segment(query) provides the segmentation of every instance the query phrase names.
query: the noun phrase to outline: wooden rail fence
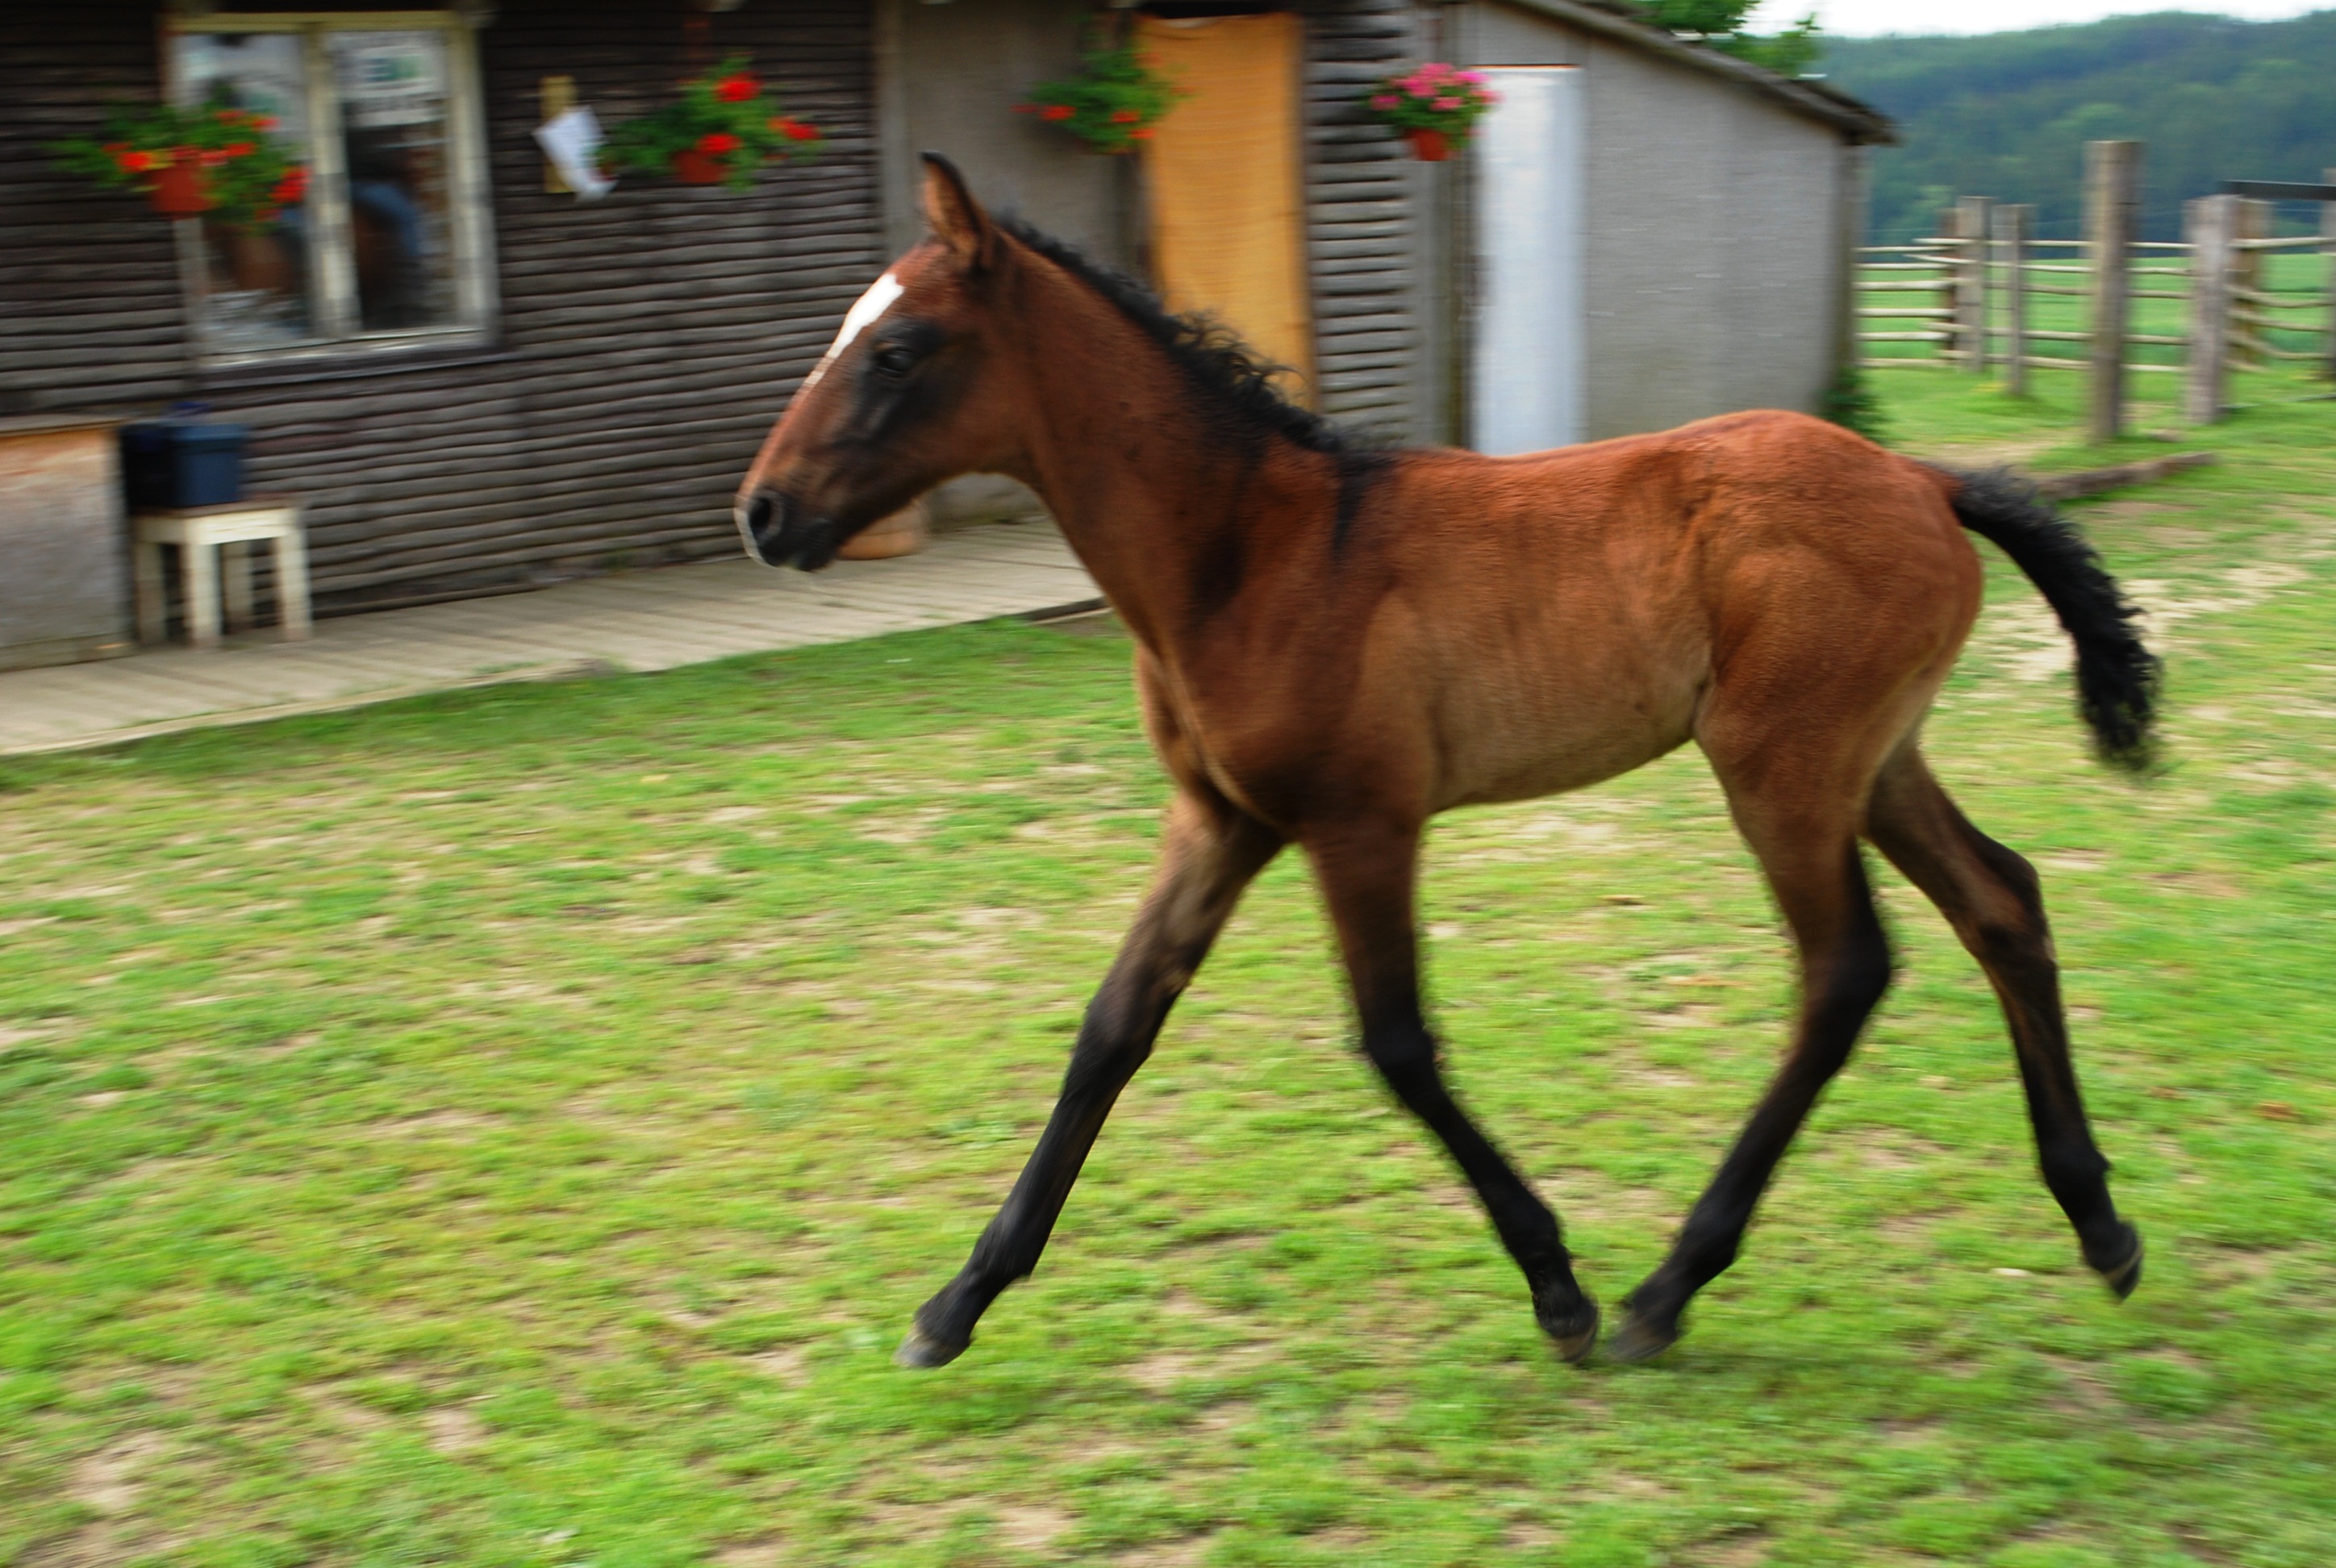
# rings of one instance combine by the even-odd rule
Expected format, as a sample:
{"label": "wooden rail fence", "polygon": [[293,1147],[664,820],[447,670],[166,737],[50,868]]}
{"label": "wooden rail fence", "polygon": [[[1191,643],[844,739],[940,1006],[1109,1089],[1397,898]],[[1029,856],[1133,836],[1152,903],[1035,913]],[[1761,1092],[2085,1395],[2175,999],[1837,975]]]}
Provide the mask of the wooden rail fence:
{"label": "wooden rail fence", "polygon": [[[2084,372],[2090,433],[2100,441],[2123,433],[2133,375],[2175,377],[2175,398],[2189,423],[2212,424],[2225,414],[2231,374],[2301,364],[2336,379],[2336,201],[2324,201],[2319,235],[2273,236],[2272,202],[2232,194],[2201,197],[2185,204],[2185,239],[2156,242],[2135,238],[2140,142],[2088,143],[2085,239],[2037,239],[2032,208],[1967,196],[1940,212],[1937,233],[1903,244],[1859,248],[1854,311],[1861,367],[1926,366],[2000,376],[2009,392],[2025,394],[2031,367]],[[2297,287],[2306,267],[2276,265],[2274,258],[2322,257],[2319,282]]]}

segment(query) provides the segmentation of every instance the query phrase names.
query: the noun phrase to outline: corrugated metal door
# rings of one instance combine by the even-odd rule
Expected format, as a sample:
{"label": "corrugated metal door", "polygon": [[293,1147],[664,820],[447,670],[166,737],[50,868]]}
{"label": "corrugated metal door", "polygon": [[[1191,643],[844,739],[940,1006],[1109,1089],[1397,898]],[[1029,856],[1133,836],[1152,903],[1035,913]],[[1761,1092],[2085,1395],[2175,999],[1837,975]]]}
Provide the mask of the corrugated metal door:
{"label": "corrugated metal door", "polygon": [[1583,424],[1582,198],[1585,147],[1582,72],[1572,66],[1488,67],[1486,73],[1501,102],[1480,121],[1472,150],[1477,177],[1477,311],[1474,332],[1470,405],[1473,445],[1489,454],[1511,454],[1542,450],[1582,440]]}

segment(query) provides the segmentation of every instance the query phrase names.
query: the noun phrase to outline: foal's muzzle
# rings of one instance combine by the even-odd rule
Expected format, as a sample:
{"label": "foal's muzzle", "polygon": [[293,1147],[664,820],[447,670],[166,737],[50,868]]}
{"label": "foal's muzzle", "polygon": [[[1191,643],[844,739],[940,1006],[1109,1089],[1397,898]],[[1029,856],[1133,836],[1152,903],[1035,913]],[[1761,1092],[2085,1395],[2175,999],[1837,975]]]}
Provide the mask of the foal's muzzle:
{"label": "foal's muzzle", "polygon": [[802,508],[779,492],[764,486],[736,505],[734,514],[748,554],[774,568],[791,565],[806,571],[817,570],[832,562],[840,541],[832,519],[805,516]]}

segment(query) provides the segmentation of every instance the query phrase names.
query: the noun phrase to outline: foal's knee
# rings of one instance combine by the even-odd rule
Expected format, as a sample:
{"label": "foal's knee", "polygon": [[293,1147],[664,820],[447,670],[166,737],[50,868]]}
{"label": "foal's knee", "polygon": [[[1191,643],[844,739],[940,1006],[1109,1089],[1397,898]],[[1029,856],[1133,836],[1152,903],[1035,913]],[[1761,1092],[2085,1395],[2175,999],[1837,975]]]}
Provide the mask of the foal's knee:
{"label": "foal's knee", "polygon": [[1433,1087],[1438,1080],[1436,1040],[1423,1022],[1409,1018],[1364,1023],[1363,1051],[1398,1095],[1409,1100],[1416,1092]]}
{"label": "foal's knee", "polygon": [[[1810,1002],[1817,1015],[1840,1020],[1853,1027],[1878,1005],[1894,976],[1894,958],[1879,921],[1856,928],[1827,957],[1821,969],[1810,977]],[[1845,1057],[1849,1041],[1844,1037],[1840,1048]]]}
{"label": "foal's knee", "polygon": [[1863,928],[1845,946],[1828,989],[1838,1003],[1864,1013],[1878,1005],[1894,978],[1895,959],[1885,935],[1877,922]]}
{"label": "foal's knee", "polygon": [[1115,1094],[1148,1058],[1173,994],[1167,998],[1123,997],[1107,989],[1090,1003],[1075,1044],[1063,1085],[1063,1096],[1069,1098],[1095,1094]]}
{"label": "foal's knee", "polygon": [[2000,972],[2049,974],[2057,965],[2039,878],[2032,865],[2016,852],[1982,837],[1978,846],[1995,883],[1967,910],[1957,923],[1963,943],[1984,964]]}

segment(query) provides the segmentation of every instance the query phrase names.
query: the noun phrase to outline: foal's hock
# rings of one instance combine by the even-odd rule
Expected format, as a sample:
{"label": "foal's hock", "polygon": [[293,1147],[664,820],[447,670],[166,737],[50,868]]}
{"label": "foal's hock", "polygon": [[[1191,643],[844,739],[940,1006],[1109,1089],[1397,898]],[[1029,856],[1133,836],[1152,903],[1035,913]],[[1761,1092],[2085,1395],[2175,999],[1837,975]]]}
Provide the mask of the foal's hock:
{"label": "foal's hock", "polygon": [[1978,615],[1982,571],[1965,529],[1994,541],[2038,586],[2075,642],[2080,710],[2107,761],[2136,768],[2147,759],[2156,673],[2127,606],[2084,540],[2015,479],[1933,470],[1799,414],[1761,411],[1523,458],[1366,447],[1281,397],[1247,349],[1045,236],[986,214],[946,161],[929,156],[924,197],[932,233],[871,286],[770,434],[738,492],[738,523],[749,550],[767,563],[818,570],[852,533],[959,472],[1003,472],[1035,487],[1134,638],[1142,716],[1175,786],[1156,881],[1083,1024],[1055,1111],[1018,1180],[957,1277],[920,1310],[899,1359],[932,1367],[959,1355],[992,1300],[1033,1268],[1099,1129],[1251,878],[1288,843],[1309,856],[1336,928],[1368,1057],[1465,1173],[1525,1277],[1538,1321],[1569,1360],[1591,1351],[1599,1311],[1575,1280],[1557,1221],[1446,1090],[1419,996],[1413,889],[1423,824],[1442,809],[1584,787],[1695,741],[1708,756],[1798,947],[1803,994],[1788,1051],[1662,1265],[1632,1293],[1609,1353],[1640,1359],[1673,1342],[1693,1294],[1729,1265],[1774,1167],[1888,984],[1892,957],[1867,885],[1863,838],[1933,900],[1994,984],[2009,1022],[2046,1183],[2076,1228],[2085,1259],[2122,1296],[2138,1281],[2142,1244],[2114,1207],[2071,1066],[2051,942],[2033,869],[1966,821],[1923,761],[1919,726]]}

